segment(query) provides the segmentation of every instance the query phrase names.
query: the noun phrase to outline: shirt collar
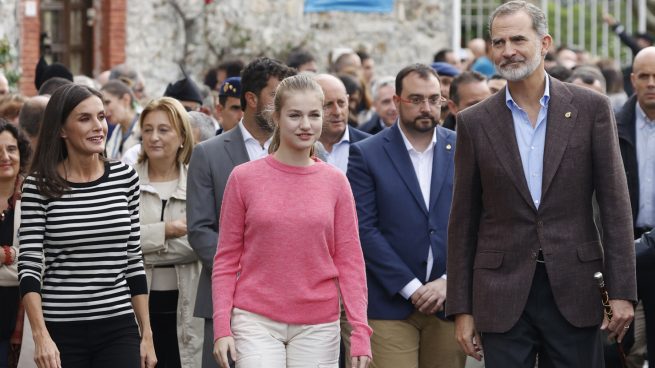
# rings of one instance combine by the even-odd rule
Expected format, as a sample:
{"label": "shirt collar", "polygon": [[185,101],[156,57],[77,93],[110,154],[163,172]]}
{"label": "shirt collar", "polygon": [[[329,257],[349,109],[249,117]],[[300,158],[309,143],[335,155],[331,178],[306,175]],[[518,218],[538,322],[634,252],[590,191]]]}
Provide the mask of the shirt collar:
{"label": "shirt collar", "polygon": [[[546,74],[545,79],[545,86],[544,93],[540,99],[540,103],[542,107],[547,107],[550,97],[550,82],[548,74]],[[506,103],[509,108],[516,107],[520,108],[518,104],[516,104],[510,93],[509,84],[506,84]]]}
{"label": "shirt collar", "polygon": [[348,126],[347,126],[344,132],[344,133],[341,138],[337,144],[342,144],[340,143],[346,142],[350,143],[349,134],[349,130]]}
{"label": "shirt collar", "polygon": [[[238,124],[238,125],[241,131],[243,138],[244,142],[254,141],[259,145],[259,141],[255,139],[247,129],[246,129],[242,118]],[[265,147],[271,142],[272,138],[271,136],[265,143]]]}
{"label": "shirt collar", "polygon": [[[400,130],[401,136],[405,145],[406,149],[410,152],[413,151],[418,153],[418,152],[413,146],[404,133],[400,125],[398,125],[398,129]],[[428,147],[423,153],[430,151],[434,146],[436,142],[437,139],[436,134],[436,126],[433,130],[433,134],[431,143]]]}
{"label": "shirt collar", "polygon": [[655,120],[653,120],[649,119],[639,104],[640,103],[636,103],[636,108],[635,108],[637,116],[637,126],[640,130],[641,129],[648,126],[652,126],[655,124]]}

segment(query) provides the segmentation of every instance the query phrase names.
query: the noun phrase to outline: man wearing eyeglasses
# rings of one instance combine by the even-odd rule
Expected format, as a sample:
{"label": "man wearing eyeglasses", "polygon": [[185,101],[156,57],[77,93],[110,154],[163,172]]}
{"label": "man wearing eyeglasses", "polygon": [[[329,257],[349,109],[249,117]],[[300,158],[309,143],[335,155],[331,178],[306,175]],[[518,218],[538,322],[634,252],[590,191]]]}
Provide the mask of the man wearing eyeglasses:
{"label": "man wearing eyeglasses", "polygon": [[448,215],[450,210],[454,169],[455,133],[438,125],[441,107],[446,101],[441,92],[439,77],[429,65],[416,64],[403,68],[396,77],[394,103],[399,115],[397,123],[372,137],[350,146],[350,157],[347,175],[355,197],[359,222],[360,238],[366,263],[369,298],[368,309],[369,323],[374,330],[371,340],[373,358],[372,367],[381,368],[391,367],[448,368],[464,367],[465,357],[453,339],[454,324],[444,318],[444,307],[446,300],[446,242]]}
{"label": "man wearing eyeglasses", "polygon": [[[632,219],[625,175],[620,153],[616,125],[608,98],[585,88],[561,82],[547,75],[544,69],[544,57],[552,43],[544,11],[527,1],[510,1],[497,8],[490,16],[491,56],[499,73],[508,80],[507,88],[456,115],[458,129],[454,193],[448,233],[448,265],[449,275],[447,314],[455,318],[457,340],[467,354],[479,360],[483,349],[486,368],[505,367],[532,368],[538,358],[540,367],[604,367],[600,329],[605,329],[620,342],[632,321],[636,290]],[[611,321],[604,319],[599,290],[593,274],[603,272],[613,313]],[[595,193],[603,230],[602,243],[594,219],[592,198]]]}

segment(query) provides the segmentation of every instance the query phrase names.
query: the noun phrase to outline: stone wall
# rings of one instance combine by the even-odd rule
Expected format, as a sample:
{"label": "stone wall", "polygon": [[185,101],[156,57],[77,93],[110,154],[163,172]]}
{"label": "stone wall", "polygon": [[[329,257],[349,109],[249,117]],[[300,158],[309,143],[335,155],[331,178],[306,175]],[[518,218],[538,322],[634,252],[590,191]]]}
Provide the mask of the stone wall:
{"label": "stone wall", "polygon": [[18,68],[18,54],[20,38],[18,21],[19,17],[19,8],[18,6],[19,0],[0,0],[0,25],[0,40],[7,40],[9,43],[10,52],[11,52],[10,56],[13,62],[9,67]]}
{"label": "stone wall", "polygon": [[223,59],[237,57],[247,61],[254,57],[265,55],[284,59],[292,47],[301,45],[316,55],[320,69],[326,69],[329,50],[336,47],[348,47],[365,50],[372,54],[378,68],[378,75],[395,74],[401,67],[413,62],[430,62],[435,51],[449,45],[452,26],[450,0],[395,0],[395,10],[391,14],[333,12],[304,14],[303,9],[304,0],[275,1],[271,0],[215,0],[208,3],[203,0],[128,0],[126,61],[142,71],[147,82],[147,91],[152,96],[161,96],[167,83],[181,77],[179,65],[183,65],[196,80],[201,81],[204,71]]}

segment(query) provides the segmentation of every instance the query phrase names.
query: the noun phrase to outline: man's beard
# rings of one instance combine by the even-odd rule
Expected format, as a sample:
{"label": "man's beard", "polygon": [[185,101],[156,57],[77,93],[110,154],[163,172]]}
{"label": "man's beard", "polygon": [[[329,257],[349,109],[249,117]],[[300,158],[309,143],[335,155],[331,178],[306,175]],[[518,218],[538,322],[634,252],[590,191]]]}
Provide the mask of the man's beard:
{"label": "man's beard", "polygon": [[[423,114],[410,121],[407,121],[401,118],[405,126],[415,131],[422,133],[431,132],[439,123],[437,118],[432,114]],[[427,126],[419,122],[421,120],[430,120],[430,124]]]}
{"label": "man's beard", "polygon": [[255,116],[255,120],[258,126],[264,131],[266,131],[272,133],[274,130],[274,126],[270,115],[271,115],[267,109],[264,108],[256,112]]}
{"label": "man's beard", "polygon": [[[533,72],[535,71],[541,62],[542,58],[541,52],[542,48],[540,43],[538,46],[532,59],[526,59],[519,56],[514,57],[508,60],[506,59],[502,61],[500,65],[496,65],[498,73],[504,78],[510,81],[517,81],[522,80],[529,76]],[[504,65],[512,62],[523,62],[523,65],[516,67],[505,67]]]}

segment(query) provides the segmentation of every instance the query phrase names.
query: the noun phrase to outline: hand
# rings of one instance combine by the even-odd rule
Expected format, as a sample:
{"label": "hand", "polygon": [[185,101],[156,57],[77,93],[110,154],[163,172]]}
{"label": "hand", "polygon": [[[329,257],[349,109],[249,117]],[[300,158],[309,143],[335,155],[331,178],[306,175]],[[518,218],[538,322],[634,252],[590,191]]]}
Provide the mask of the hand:
{"label": "hand", "polygon": [[480,335],[475,330],[473,316],[469,314],[458,314],[455,318],[455,337],[462,350],[468,355],[481,362],[482,356],[481,351],[482,351]]}
{"label": "hand", "polygon": [[167,239],[172,238],[176,238],[181,237],[187,234],[187,227],[186,220],[173,220],[175,221],[165,222],[165,238]]}
{"label": "hand", "polygon": [[141,368],[153,368],[157,365],[157,360],[154,348],[154,342],[153,344],[152,333],[148,334],[144,334],[141,340],[140,349],[141,364]]}
{"label": "hand", "polygon": [[56,345],[49,335],[47,334],[43,336],[33,335],[35,345],[34,356],[34,360],[36,363],[38,368],[62,368],[61,364],[60,353]]}
{"label": "hand", "polygon": [[216,361],[217,361],[221,368],[229,368],[229,364],[228,353],[229,353],[232,360],[236,361],[237,358],[234,340],[233,336],[227,336],[219,338],[215,341],[214,347],[213,354]]}
{"label": "hand", "polygon": [[603,17],[604,22],[608,24],[610,27],[616,25],[617,22],[615,18],[610,14],[604,14]]}
{"label": "hand", "polygon": [[420,287],[411,295],[411,300],[414,305],[414,307],[424,314],[429,315],[433,314],[443,309],[443,304],[446,299],[446,280],[439,278]]}
{"label": "hand", "polygon": [[613,299],[609,301],[613,313],[611,321],[608,320],[606,315],[601,326],[601,330],[609,330],[609,338],[611,339],[616,338],[617,342],[621,342],[623,338],[634,318],[634,306],[630,301]]}
{"label": "hand", "polygon": [[351,367],[354,368],[368,368],[371,360],[371,358],[367,356],[358,356],[356,357],[352,357],[351,360]]}

